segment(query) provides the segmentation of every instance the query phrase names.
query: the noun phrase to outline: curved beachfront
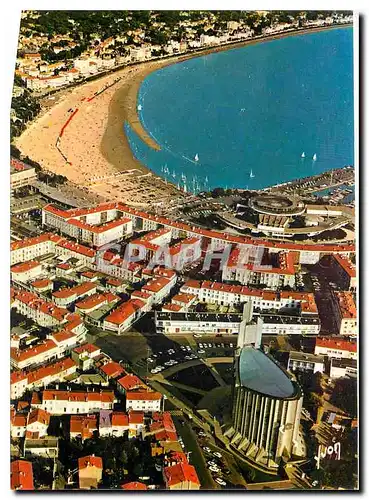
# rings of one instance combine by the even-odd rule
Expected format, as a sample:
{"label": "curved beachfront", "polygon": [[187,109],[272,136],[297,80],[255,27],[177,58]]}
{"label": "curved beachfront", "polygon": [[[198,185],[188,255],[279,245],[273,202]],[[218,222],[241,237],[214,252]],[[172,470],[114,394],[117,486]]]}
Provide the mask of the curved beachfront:
{"label": "curved beachfront", "polygon": [[[157,196],[162,197],[165,191],[169,197],[179,193],[172,185],[166,184],[134,158],[124,131],[123,123],[128,123],[135,133],[151,148],[156,149],[160,147],[141,124],[137,111],[137,96],[141,83],[147,75],[159,68],[213,52],[217,52],[273,39],[330,29],[325,27],[284,33],[226,45],[180,56],[171,57],[130,66],[74,88],[61,90],[58,94],[54,94],[55,100],[45,99],[49,104],[56,102],[44,114],[34,121],[15,142],[22,153],[37,161],[47,170],[64,175],[73,182],[86,186],[109,199],[123,200],[134,205],[147,204]],[[152,190],[146,199],[135,187],[146,180],[142,176],[147,176],[145,189],[152,185]]]}

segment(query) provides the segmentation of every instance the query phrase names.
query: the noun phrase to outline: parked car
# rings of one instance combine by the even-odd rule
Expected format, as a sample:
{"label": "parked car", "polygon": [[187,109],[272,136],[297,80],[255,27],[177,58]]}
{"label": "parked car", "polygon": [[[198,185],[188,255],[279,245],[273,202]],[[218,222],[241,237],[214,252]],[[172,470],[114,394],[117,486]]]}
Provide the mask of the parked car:
{"label": "parked car", "polygon": [[215,477],[215,482],[222,486],[226,486],[226,482],[222,479],[218,477],[216,479]]}
{"label": "parked car", "polygon": [[218,452],[213,452],[213,454],[215,457],[222,458],[222,455]]}

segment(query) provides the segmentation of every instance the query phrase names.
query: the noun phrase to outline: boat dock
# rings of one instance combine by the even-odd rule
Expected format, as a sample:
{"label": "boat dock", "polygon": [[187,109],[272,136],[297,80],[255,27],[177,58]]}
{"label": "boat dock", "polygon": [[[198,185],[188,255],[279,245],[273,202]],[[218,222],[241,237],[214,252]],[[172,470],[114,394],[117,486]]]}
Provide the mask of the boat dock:
{"label": "boat dock", "polygon": [[343,185],[352,186],[355,182],[355,174],[354,167],[349,166],[339,169],[335,169],[314,176],[298,179],[266,188],[260,191],[267,193],[292,194],[302,194],[304,195],[311,194]]}

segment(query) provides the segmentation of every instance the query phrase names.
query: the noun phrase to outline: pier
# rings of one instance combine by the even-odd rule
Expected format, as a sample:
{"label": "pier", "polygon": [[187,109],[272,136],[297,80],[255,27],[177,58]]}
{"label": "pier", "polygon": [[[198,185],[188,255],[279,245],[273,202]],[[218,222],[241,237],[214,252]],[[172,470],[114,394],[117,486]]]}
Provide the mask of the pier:
{"label": "pier", "polygon": [[349,185],[353,185],[355,181],[355,174],[353,166],[347,166],[340,169],[335,169],[313,176],[299,179],[262,189],[261,192],[269,193],[300,194],[306,195],[332,188],[345,184]]}

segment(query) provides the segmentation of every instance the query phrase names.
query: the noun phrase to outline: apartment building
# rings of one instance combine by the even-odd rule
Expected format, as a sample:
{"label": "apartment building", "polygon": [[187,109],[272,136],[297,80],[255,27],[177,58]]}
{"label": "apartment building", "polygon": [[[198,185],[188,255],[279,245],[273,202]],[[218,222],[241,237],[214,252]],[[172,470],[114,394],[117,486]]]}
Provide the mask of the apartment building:
{"label": "apartment building", "polygon": [[345,336],[356,337],[358,333],[357,317],[357,313],[356,306],[353,296],[351,292],[334,292],[332,300],[332,307],[337,330],[340,335]]}
{"label": "apartment building", "polygon": [[152,392],[148,390],[139,390],[135,391],[126,391],[126,411],[132,410],[136,411],[151,412],[157,412],[161,411],[162,399],[162,394],[158,392]]}
{"label": "apartment building", "polygon": [[317,338],[316,340],[314,352],[317,356],[318,355],[328,356],[328,358],[336,358],[357,359],[357,345],[356,341],[352,341],[339,339],[339,340],[332,338]]}
{"label": "apartment building", "polygon": [[114,404],[116,401],[113,391],[86,392],[74,391],[48,390],[43,390],[40,397],[33,394],[31,405],[37,408],[41,408],[53,415],[74,414],[86,414],[98,412],[101,410],[108,410],[113,409]]}

